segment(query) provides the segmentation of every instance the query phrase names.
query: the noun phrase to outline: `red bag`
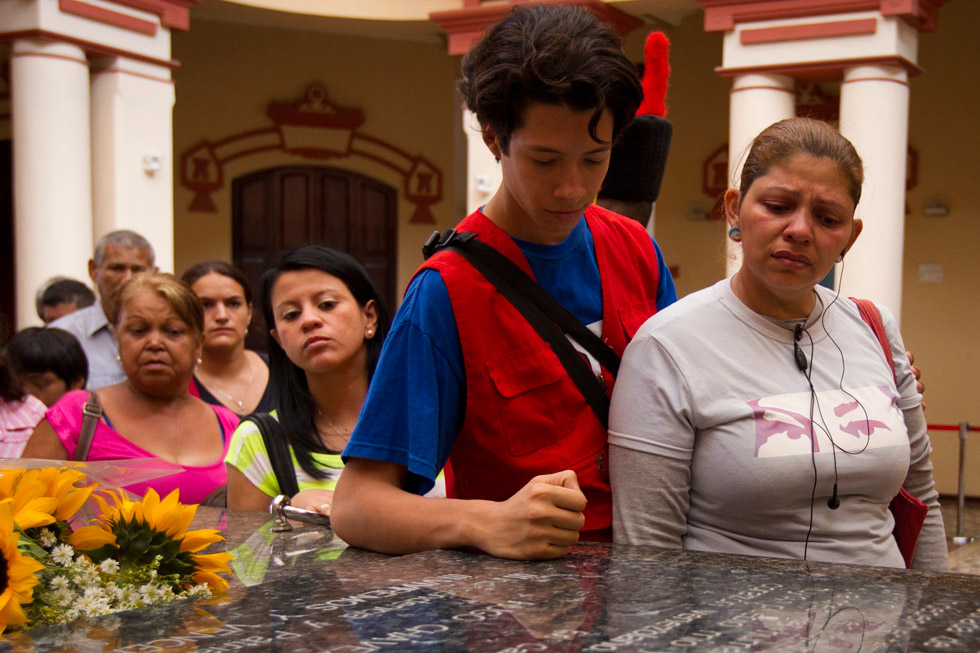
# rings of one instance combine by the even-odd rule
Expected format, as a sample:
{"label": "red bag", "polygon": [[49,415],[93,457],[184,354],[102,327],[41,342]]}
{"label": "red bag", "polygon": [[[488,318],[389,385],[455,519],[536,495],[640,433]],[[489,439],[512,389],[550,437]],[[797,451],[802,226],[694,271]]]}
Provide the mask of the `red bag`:
{"label": "red bag", "polygon": [[895,522],[893,534],[897,542],[907,568],[910,568],[913,559],[918,537],[923,525],[929,508],[926,504],[902,488],[890,503],[889,508],[893,514]]}
{"label": "red bag", "polygon": [[[907,568],[911,567],[917,540],[923,526],[929,508],[926,504],[902,488],[890,503],[889,508],[893,514],[895,524],[893,533]],[[898,384],[884,327],[879,311],[872,301],[858,298],[849,298],[857,304],[862,318],[873,331],[881,346],[886,359],[890,364],[893,376]]]}

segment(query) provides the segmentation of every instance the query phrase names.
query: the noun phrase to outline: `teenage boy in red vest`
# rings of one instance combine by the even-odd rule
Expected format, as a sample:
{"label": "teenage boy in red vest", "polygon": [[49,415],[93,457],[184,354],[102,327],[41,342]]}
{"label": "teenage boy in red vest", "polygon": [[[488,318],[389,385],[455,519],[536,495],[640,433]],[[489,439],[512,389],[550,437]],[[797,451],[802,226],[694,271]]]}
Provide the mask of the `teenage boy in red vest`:
{"label": "teenage boy in red vest", "polygon": [[[456,252],[441,251],[427,261],[413,278],[390,332],[355,431],[343,455],[347,464],[337,488],[331,517],[337,534],[352,545],[390,553],[471,546],[501,557],[528,559],[560,557],[579,539],[611,539],[611,495],[608,483],[606,431],[547,343],[488,281]],[[621,355],[629,339],[646,318],[677,299],[673,283],[656,244],[639,224],[591,204],[607,170],[612,143],[633,116],[643,96],[639,81],[615,34],[585,10],[561,5],[519,6],[483,38],[464,59],[461,88],[482,129],[484,142],[502,165],[502,184],[488,203],[457,225],[457,231],[472,232],[530,274],[540,286]],[[422,498],[446,464],[447,499]],[[610,390],[613,378],[584,353]]]}

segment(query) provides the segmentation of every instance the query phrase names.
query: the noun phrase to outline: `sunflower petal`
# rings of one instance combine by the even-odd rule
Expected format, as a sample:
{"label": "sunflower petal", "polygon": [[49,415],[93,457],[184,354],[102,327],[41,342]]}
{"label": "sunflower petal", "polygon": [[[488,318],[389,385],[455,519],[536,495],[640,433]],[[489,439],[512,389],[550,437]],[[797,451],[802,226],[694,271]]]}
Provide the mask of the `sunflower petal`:
{"label": "sunflower petal", "polygon": [[15,507],[13,518],[18,527],[22,529],[27,529],[52,523],[56,520],[53,514],[57,506],[57,500],[52,497],[39,497],[29,501],[21,507]]}
{"label": "sunflower petal", "polygon": [[180,548],[180,552],[187,552],[196,553],[215,543],[226,539],[218,533],[221,531],[213,529],[201,529],[188,532],[184,536]]}
{"label": "sunflower petal", "polygon": [[91,495],[95,487],[81,488],[69,493],[64,494],[59,501],[58,506],[55,512],[55,517],[60,521],[67,521],[71,519],[85,503]]}
{"label": "sunflower petal", "polygon": [[4,631],[7,625],[14,625],[24,623],[28,620],[19,601],[17,601],[12,591],[8,588],[0,597],[0,627],[0,632]]}
{"label": "sunflower petal", "polygon": [[69,543],[76,549],[80,551],[90,551],[100,548],[105,545],[117,545],[117,539],[116,535],[100,526],[92,525],[82,527],[73,532],[69,539]]}

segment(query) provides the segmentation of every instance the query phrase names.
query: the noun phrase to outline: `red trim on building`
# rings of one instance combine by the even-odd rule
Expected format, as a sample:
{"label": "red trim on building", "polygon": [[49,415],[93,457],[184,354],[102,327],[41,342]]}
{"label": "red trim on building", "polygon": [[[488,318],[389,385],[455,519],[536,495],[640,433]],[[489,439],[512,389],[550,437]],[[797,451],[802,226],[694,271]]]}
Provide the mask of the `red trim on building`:
{"label": "red trim on building", "polygon": [[[505,4],[491,4],[483,5],[481,0],[465,0],[463,9],[429,13],[429,18],[440,26],[448,36],[447,50],[450,55],[464,55],[480,39],[488,27],[499,21],[511,12],[514,5],[527,3],[513,0]],[[609,24],[624,36],[644,24],[643,20],[637,18],[599,0],[565,0],[560,3],[580,6],[590,11],[600,20]],[[550,0],[550,3],[559,3],[555,0]],[[535,4],[549,4],[540,1]]]}
{"label": "red trim on building", "polygon": [[150,12],[159,16],[161,24],[169,28],[187,31],[189,27],[190,18],[189,14],[190,8],[202,0],[108,0],[114,3]]}
{"label": "red trim on building", "polygon": [[800,81],[813,82],[842,81],[844,69],[866,65],[889,66],[905,69],[911,77],[923,72],[922,68],[899,56],[876,57],[830,60],[815,62],[790,63],[738,68],[716,68],[715,72],[723,77],[732,78],[749,74],[777,74],[792,77]]}
{"label": "red trim on building", "polygon": [[897,16],[920,31],[932,31],[936,29],[939,8],[949,0],[699,0],[705,10],[704,31],[728,31],[734,29],[735,24],[768,20],[814,17],[863,11],[878,11],[883,16]]}
{"label": "red trim on building", "polygon": [[909,83],[903,80],[885,77],[861,77],[842,81],[842,84],[850,84],[858,82],[877,81],[894,83],[908,87]]}
{"label": "red trim on building", "polygon": [[739,34],[741,45],[759,44],[809,39],[872,34],[876,32],[876,18],[854,20],[822,22],[753,29],[745,29]]}
{"label": "red trim on building", "polygon": [[69,35],[38,29],[33,29],[13,32],[0,33],[0,42],[14,41],[23,39],[30,40],[50,41],[76,45],[88,53],[94,55],[121,57],[172,69],[180,66],[180,62],[174,59],[167,60],[159,59],[136,53],[77,38]]}
{"label": "red trim on building", "polygon": [[174,85],[176,83],[172,79],[157,77],[132,71],[125,70],[118,68],[111,68],[103,70],[93,71],[92,75],[107,74],[121,74],[158,82],[170,85]]}
{"label": "red trim on building", "polygon": [[81,59],[71,56],[52,53],[40,52],[23,52],[11,54],[10,58],[29,57],[39,57],[57,59],[77,63],[87,67],[89,66],[89,62],[85,59]]}
{"label": "red trim on building", "polygon": [[754,85],[752,86],[745,86],[731,89],[730,94],[743,91],[754,90],[768,90],[782,92],[795,96],[797,91],[777,86],[772,86]]}
{"label": "red trim on building", "polygon": [[59,10],[63,13],[69,14],[129,30],[150,36],[155,36],[158,29],[158,24],[126,14],[113,11],[77,0],[59,0]]}

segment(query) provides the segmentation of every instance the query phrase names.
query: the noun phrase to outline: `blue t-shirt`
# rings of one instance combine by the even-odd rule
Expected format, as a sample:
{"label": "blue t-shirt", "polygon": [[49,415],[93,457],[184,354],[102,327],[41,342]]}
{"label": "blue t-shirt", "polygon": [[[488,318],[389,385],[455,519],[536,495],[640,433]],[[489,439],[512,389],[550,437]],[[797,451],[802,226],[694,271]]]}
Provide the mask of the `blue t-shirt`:
{"label": "blue t-shirt", "polygon": [[[409,286],[385,343],[355,430],[343,454],[344,460],[353,457],[396,463],[406,467],[410,475],[407,489],[423,494],[431,488],[436,477],[447,461],[464,418],[466,394],[464,366],[459,336],[448,291],[438,271],[426,268],[417,274]],[[597,331],[603,318],[601,285],[592,236],[583,218],[564,241],[553,246],[514,240],[526,258],[538,284],[584,324]],[[677,300],[674,283],[658,246],[654,241],[659,267],[657,306],[660,311]]]}

